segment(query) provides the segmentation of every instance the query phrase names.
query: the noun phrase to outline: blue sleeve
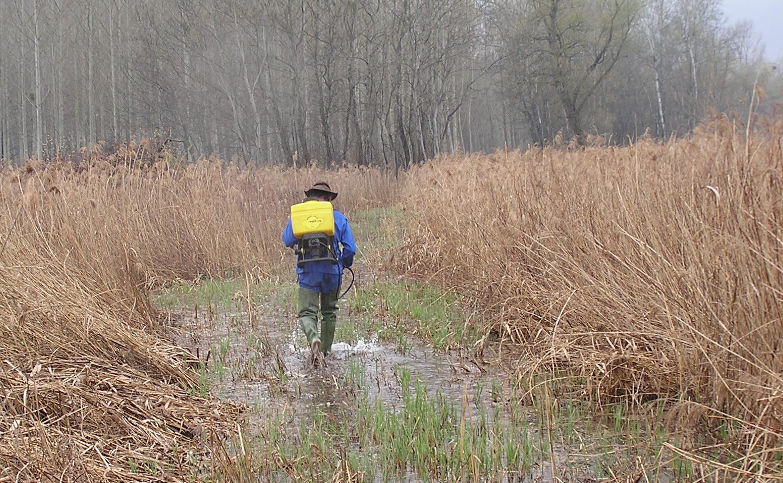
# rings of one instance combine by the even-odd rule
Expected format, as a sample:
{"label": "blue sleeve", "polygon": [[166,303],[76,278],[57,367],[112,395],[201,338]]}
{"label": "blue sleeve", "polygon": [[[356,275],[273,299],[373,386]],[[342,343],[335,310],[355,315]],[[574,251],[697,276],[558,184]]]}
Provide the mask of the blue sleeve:
{"label": "blue sleeve", "polygon": [[285,246],[291,248],[296,244],[297,240],[293,233],[291,219],[289,218],[285,229],[282,234],[282,240]]}
{"label": "blue sleeve", "polygon": [[346,217],[342,216],[340,220],[339,233],[340,242],[342,246],[342,253],[341,260],[345,268],[350,268],[352,264],[357,250],[351,228]]}

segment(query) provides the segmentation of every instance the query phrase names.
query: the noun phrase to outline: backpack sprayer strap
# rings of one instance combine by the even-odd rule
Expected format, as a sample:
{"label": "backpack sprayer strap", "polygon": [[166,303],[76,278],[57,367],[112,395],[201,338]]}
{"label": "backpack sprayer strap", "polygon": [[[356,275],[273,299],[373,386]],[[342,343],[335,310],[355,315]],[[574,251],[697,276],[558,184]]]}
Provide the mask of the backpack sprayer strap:
{"label": "backpack sprayer strap", "polygon": [[[301,267],[308,262],[327,261],[337,265],[337,258],[333,246],[333,237],[328,237],[323,234],[309,234],[302,237],[297,243],[295,248],[295,252],[298,257],[296,266]],[[338,300],[343,298],[353,286],[355,279],[355,275],[353,271],[350,267],[344,267],[351,275],[351,280],[347,288],[338,295]],[[342,285],[342,274],[341,272],[338,288]],[[309,250],[306,246],[312,246]]]}

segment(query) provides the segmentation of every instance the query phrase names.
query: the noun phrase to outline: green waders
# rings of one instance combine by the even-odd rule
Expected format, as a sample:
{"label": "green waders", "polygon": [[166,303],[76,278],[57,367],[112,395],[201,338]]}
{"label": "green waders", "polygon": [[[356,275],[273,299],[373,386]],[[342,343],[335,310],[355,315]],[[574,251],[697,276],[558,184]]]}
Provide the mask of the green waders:
{"label": "green waders", "polygon": [[[314,340],[319,338],[321,342],[321,349],[324,355],[328,354],[331,350],[336,324],[337,301],[339,288],[333,292],[321,293],[304,288],[300,286],[298,293],[298,314],[301,327],[307,338],[309,347]],[[320,306],[321,324],[320,337],[318,331],[318,320],[319,308]]]}

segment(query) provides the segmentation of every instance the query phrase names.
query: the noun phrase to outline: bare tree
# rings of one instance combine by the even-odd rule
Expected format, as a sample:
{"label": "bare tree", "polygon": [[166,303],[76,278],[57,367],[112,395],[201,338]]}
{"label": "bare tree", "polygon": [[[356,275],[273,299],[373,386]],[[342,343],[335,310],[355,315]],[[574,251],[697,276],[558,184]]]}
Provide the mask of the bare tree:
{"label": "bare tree", "polygon": [[664,43],[667,30],[672,20],[672,13],[663,0],[650,0],[643,24],[650,55],[651,66],[653,71],[657,112],[658,117],[656,128],[656,132],[659,137],[665,137],[667,133],[666,126],[666,119],[663,95],[663,81]]}
{"label": "bare tree", "polygon": [[248,0],[17,0],[0,4],[0,91],[0,155],[6,158],[44,157],[103,140],[124,141],[157,134],[177,139],[188,158],[211,154],[246,162],[296,164],[317,160],[323,165],[342,162],[402,168],[457,149],[490,150],[498,147],[550,142],[560,130],[582,138],[587,130],[613,133],[621,141],[649,128],[658,136],[688,132],[709,106],[728,111],[753,83],[758,61],[747,26],[726,25],[716,0],[492,0],[311,0],[255,2]]}
{"label": "bare tree", "polygon": [[535,0],[533,18],[539,22],[538,34],[540,39],[538,54],[542,56],[544,68],[539,72],[540,76],[554,87],[562,106],[569,129],[581,141],[584,131],[582,124],[581,114],[588,101],[618,61],[628,38],[636,13],[635,4],[628,0],[601,0],[596,4],[576,2],[572,0]]}

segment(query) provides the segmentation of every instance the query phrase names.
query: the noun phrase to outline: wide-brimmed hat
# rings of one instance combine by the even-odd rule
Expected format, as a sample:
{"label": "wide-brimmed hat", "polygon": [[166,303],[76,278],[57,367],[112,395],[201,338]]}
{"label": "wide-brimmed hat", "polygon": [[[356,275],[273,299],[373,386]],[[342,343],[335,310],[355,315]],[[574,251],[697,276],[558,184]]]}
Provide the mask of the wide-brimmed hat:
{"label": "wide-brimmed hat", "polygon": [[338,193],[331,190],[330,186],[325,182],[318,182],[313,185],[313,187],[305,191],[305,196],[311,197],[326,196],[329,201],[333,200],[337,197]]}

